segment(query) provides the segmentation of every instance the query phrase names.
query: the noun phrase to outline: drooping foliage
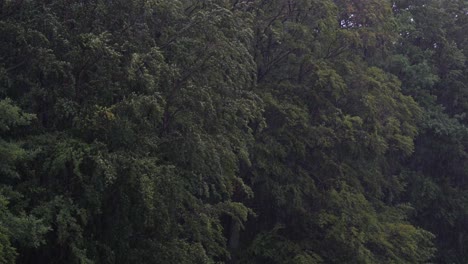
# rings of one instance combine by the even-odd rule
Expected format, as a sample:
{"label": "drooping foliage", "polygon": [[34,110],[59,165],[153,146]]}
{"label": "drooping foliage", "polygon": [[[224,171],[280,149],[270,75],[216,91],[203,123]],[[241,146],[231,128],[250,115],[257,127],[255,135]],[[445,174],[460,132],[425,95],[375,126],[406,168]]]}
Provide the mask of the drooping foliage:
{"label": "drooping foliage", "polygon": [[0,1],[0,263],[428,263],[465,263],[468,259],[466,223],[468,211],[467,158],[467,69],[468,3],[464,1],[309,0],[237,1],[153,0],[72,0]]}

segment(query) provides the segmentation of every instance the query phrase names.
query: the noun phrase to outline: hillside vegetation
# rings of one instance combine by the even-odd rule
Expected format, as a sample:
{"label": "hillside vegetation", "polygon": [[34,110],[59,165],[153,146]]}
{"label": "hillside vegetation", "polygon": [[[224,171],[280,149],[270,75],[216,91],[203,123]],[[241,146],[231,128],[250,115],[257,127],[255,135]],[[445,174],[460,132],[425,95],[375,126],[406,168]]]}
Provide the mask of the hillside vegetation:
{"label": "hillside vegetation", "polygon": [[468,0],[43,0],[0,0],[0,263],[97,263],[150,263],[175,264],[236,263],[243,264],[392,263],[468,263]]}

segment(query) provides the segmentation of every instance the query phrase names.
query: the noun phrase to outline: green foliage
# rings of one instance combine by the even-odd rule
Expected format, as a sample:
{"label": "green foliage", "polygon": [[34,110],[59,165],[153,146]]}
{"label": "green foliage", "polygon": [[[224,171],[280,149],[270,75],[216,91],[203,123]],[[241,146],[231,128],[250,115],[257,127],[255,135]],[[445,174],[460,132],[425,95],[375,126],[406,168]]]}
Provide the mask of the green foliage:
{"label": "green foliage", "polygon": [[399,1],[394,7],[400,26],[401,38],[397,46],[397,53],[390,62],[389,67],[402,81],[403,89],[413,96],[424,109],[423,118],[419,127],[419,135],[415,142],[415,153],[409,162],[407,176],[408,182],[407,195],[415,209],[411,219],[414,224],[434,233],[436,237],[435,244],[439,250],[434,261],[438,263],[463,263],[467,261],[467,252],[464,246],[465,234],[463,227],[466,217],[466,180],[466,127],[464,99],[466,90],[466,80],[462,73],[466,71],[466,55],[463,51],[466,35],[462,36],[466,28],[466,1],[429,1],[425,3],[418,1]]}
{"label": "green foliage", "polygon": [[18,128],[22,126],[27,126],[34,119],[34,115],[25,113],[9,99],[0,100],[0,155],[1,159],[0,164],[0,263],[15,263],[17,253],[15,245],[19,245],[25,248],[36,248],[45,243],[44,234],[50,230],[43,220],[32,214],[28,214],[20,200],[23,198],[22,194],[9,185],[22,177],[18,168],[22,162],[27,161],[29,154],[17,140],[15,133]]}
{"label": "green foliage", "polygon": [[[415,227],[405,221],[405,214],[408,209],[403,205],[379,208],[378,211],[372,207],[371,203],[361,194],[354,191],[345,185],[340,191],[333,190],[327,198],[330,202],[330,208],[325,209],[319,216],[319,225],[327,226],[329,230],[326,234],[327,242],[326,248],[331,252],[343,252],[343,255],[335,254],[330,262],[341,263],[349,261],[353,263],[423,263],[433,255],[434,251],[429,240],[433,239],[433,234]],[[346,252],[354,252],[348,256]]]}
{"label": "green foliage", "polygon": [[367,1],[315,0],[237,1],[148,0],[82,1],[0,1],[0,263],[428,263],[465,263],[468,259],[466,244],[467,194],[467,63],[467,1],[371,0]]}
{"label": "green foliage", "polygon": [[[9,233],[7,229],[2,224],[0,227],[0,263],[15,263],[15,261],[17,254],[16,250],[11,244]],[[2,218],[5,216],[4,215],[8,214],[7,207],[7,201],[4,196],[0,196],[0,212],[2,216]],[[3,224],[4,219],[1,219]]]}

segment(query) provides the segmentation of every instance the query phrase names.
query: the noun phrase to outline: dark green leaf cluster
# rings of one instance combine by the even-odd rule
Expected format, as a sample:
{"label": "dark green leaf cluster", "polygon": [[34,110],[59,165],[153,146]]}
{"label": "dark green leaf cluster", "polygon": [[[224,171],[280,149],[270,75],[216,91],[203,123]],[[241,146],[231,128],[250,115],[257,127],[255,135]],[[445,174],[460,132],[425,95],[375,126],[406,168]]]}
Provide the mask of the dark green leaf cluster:
{"label": "dark green leaf cluster", "polygon": [[467,1],[369,0],[206,0],[30,0],[18,1],[0,0],[0,263],[395,263],[467,263],[468,255],[466,226],[468,219],[468,100],[468,5]]}

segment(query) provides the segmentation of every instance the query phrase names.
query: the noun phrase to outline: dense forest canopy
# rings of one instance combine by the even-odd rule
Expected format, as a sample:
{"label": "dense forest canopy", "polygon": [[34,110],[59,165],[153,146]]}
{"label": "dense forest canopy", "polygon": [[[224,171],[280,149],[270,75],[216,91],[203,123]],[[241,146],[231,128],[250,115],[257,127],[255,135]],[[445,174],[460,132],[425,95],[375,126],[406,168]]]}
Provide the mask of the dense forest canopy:
{"label": "dense forest canopy", "polygon": [[0,0],[0,263],[276,263],[281,264],[358,263],[468,263],[468,0],[61,0]]}

